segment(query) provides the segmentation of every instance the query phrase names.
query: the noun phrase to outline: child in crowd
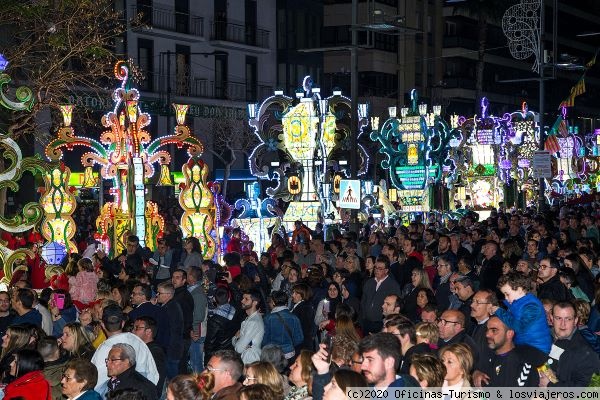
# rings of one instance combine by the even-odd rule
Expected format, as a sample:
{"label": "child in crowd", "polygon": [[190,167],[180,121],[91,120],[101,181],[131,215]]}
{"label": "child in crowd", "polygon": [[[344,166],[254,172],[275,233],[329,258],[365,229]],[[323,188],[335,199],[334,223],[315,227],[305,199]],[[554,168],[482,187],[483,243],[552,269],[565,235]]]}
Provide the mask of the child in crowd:
{"label": "child in crowd", "polygon": [[546,362],[552,345],[552,340],[546,319],[546,315],[543,305],[539,299],[529,292],[532,286],[531,278],[519,272],[511,272],[500,277],[498,281],[498,287],[505,297],[504,304],[508,306],[506,310],[496,307],[493,311],[506,325],[513,328],[515,332],[514,344],[520,346],[526,358],[535,366],[540,366]]}
{"label": "child in crowd", "polygon": [[93,262],[88,258],[82,258],[77,262],[78,272],[76,276],[68,278],[70,286],[69,291],[74,302],[77,302],[78,308],[82,309],[79,303],[82,305],[86,305],[95,299],[97,288],[98,278],[94,270]]}

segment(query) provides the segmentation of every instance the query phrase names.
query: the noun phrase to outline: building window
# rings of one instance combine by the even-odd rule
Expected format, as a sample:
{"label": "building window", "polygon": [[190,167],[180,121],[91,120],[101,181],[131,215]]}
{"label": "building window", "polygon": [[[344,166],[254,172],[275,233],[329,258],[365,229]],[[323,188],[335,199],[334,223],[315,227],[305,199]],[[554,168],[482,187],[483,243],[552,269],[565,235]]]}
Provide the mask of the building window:
{"label": "building window", "polygon": [[145,78],[140,85],[140,90],[153,91],[154,89],[154,82],[153,59],[153,41],[146,39],[138,39],[138,64]]}
{"label": "building window", "polygon": [[246,57],[245,85],[246,87],[246,101],[257,101],[257,57],[247,56]]}
{"label": "building window", "polygon": [[227,92],[227,87],[228,65],[227,54],[219,54],[215,56],[215,97],[222,99],[226,98]]}

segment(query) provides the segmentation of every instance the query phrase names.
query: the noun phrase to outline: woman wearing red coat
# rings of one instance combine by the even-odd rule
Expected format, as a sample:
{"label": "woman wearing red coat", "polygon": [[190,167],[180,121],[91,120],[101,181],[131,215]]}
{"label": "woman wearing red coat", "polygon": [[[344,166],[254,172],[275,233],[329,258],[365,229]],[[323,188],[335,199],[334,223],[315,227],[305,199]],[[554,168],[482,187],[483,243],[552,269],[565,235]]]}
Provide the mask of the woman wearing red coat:
{"label": "woman wearing red coat", "polygon": [[40,353],[35,350],[23,349],[16,352],[13,360],[10,365],[11,369],[10,374],[17,379],[9,383],[5,388],[4,400],[9,400],[19,398],[30,400],[51,400],[52,398],[50,386],[43,374],[44,361]]}

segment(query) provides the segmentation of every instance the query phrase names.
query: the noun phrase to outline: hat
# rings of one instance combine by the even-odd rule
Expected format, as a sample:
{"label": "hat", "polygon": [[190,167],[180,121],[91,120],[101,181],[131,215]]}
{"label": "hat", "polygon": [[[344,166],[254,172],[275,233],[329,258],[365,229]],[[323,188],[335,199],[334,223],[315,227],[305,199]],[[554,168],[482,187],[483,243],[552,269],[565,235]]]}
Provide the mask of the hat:
{"label": "hat", "polygon": [[117,305],[112,304],[108,306],[103,309],[102,318],[102,322],[110,324],[114,324],[122,322],[126,319],[121,308]]}

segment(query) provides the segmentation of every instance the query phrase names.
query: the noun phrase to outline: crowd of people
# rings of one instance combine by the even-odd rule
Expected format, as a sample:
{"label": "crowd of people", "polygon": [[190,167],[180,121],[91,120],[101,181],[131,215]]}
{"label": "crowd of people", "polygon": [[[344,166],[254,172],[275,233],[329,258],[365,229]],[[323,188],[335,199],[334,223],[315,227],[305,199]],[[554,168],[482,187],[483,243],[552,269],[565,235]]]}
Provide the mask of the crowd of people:
{"label": "crowd of people", "polygon": [[327,241],[320,223],[313,231],[298,220],[289,239],[274,233],[269,249],[259,255],[238,228],[231,231],[222,265],[203,258],[199,240],[193,237],[183,238],[176,225],[169,222],[155,252],[142,247],[136,235],[127,236],[126,250],[112,259],[91,240],[81,254],[69,254],[64,274],[48,282],[33,267],[13,280],[9,292],[0,292],[0,377],[5,399],[170,399],[253,400],[342,399],[348,387],[421,387],[468,390],[473,387],[561,387],[589,385],[594,374],[600,374],[600,270],[598,266],[600,204],[555,208],[539,215],[531,210],[493,211],[488,219],[482,220],[474,213],[443,221],[434,216],[404,226],[394,219],[383,222],[369,218],[359,233],[330,230]]}

